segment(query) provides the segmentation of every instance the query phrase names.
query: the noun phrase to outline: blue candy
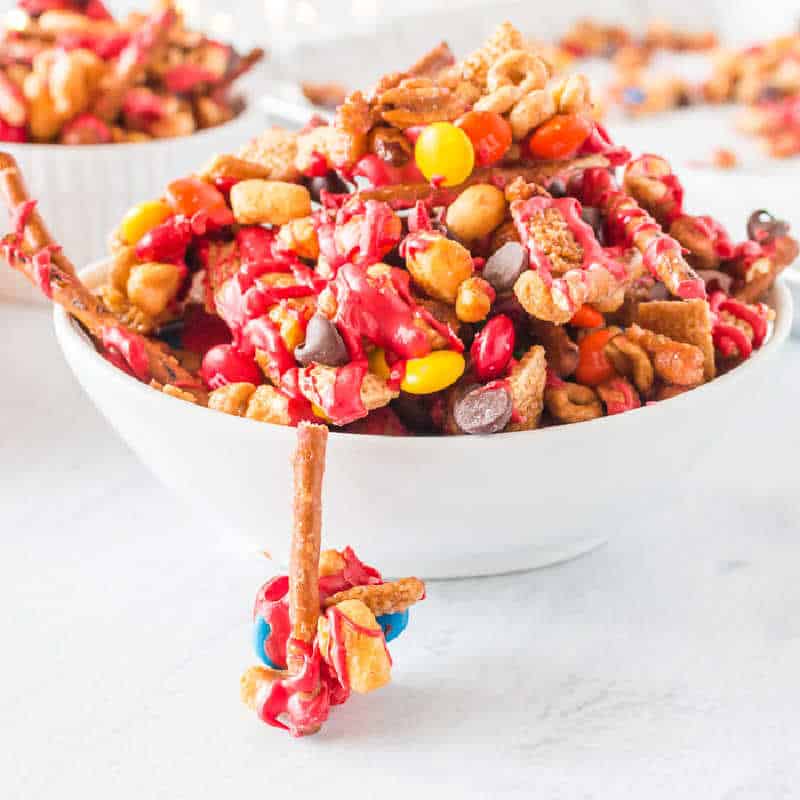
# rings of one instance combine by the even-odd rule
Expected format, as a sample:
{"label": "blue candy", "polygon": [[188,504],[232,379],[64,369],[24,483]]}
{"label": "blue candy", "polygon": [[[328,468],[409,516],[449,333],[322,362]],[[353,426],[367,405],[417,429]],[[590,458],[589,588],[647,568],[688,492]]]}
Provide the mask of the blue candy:
{"label": "blue candy", "polygon": [[643,90],[637,87],[629,87],[624,90],[623,95],[625,101],[632,105],[639,105],[645,102],[647,96]]}
{"label": "blue candy", "polygon": [[404,611],[392,614],[381,615],[376,618],[382,629],[387,643],[395,639],[406,629],[409,619],[409,612],[406,608]]}
{"label": "blue candy", "polygon": [[267,640],[271,633],[271,627],[263,617],[257,617],[255,622],[253,631],[254,637],[253,639],[254,647],[257,657],[267,666],[273,669],[281,669],[281,665],[273,663],[267,656],[265,646]]}

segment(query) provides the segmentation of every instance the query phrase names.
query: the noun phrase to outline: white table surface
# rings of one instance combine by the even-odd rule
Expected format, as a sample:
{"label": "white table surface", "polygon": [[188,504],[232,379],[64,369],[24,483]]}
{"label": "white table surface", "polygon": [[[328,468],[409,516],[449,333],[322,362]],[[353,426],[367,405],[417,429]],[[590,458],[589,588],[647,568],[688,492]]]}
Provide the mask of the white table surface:
{"label": "white table surface", "polygon": [[620,477],[620,514],[642,514],[642,528],[577,561],[541,571],[495,578],[432,584],[407,633],[393,645],[396,667],[391,687],[335,710],[322,735],[299,742],[263,725],[238,703],[238,675],[251,662],[249,614],[255,589],[270,571],[267,561],[239,551],[156,484],[86,400],[61,359],[44,309],[0,305],[0,537],[0,664],[0,798],[239,798],[265,796],[279,788],[284,798],[320,796],[402,797],[681,798],[741,800],[797,797],[800,790],[800,514],[796,468],[800,431],[793,421],[800,378],[800,343],[791,342],[772,368],[772,390],[756,398],[738,437],[720,441],[671,487],[654,486],[649,497],[629,498]]}

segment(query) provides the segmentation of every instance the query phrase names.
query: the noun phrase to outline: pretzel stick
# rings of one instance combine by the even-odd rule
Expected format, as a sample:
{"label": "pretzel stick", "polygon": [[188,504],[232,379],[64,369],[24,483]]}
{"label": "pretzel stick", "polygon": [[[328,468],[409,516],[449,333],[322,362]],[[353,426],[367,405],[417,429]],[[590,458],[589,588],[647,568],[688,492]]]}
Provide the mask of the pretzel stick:
{"label": "pretzel stick", "polygon": [[[8,259],[11,267],[17,269],[83,325],[100,347],[108,349],[106,342],[120,341],[113,332],[120,332],[123,338],[141,347],[146,358],[147,375],[139,375],[140,379],[148,381],[153,379],[162,384],[173,384],[193,394],[199,402],[205,403],[205,392],[198,378],[182,367],[163,344],[141,336],[125,326],[106,308],[101,299],[91,293],[80,281],[73,265],[54,241],[29,195],[17,163],[11,155],[0,151],[0,190],[11,213],[22,217],[22,242],[16,242],[16,233],[6,236],[2,244],[2,252]],[[23,242],[28,252],[22,250]],[[42,253],[45,257],[39,260]]]}
{"label": "pretzel stick", "polygon": [[255,48],[240,58],[233,69],[217,83],[213,87],[216,92],[227,88],[264,58],[266,52],[261,48]]}
{"label": "pretzel stick", "polygon": [[95,100],[91,110],[94,115],[109,123],[117,117],[122,107],[127,93],[141,78],[155,54],[166,41],[171,27],[177,19],[177,14],[171,7],[149,17],[140,29],[135,32],[130,42],[119,55],[113,72],[104,84],[102,91]]}
{"label": "pretzel stick", "polygon": [[407,70],[407,74],[416,77],[427,77],[434,78],[446,69],[454,65],[456,60],[447,42],[443,41],[436,46],[424,55]]}
{"label": "pretzel stick", "polygon": [[509,184],[515,179],[521,177],[525,183],[532,183],[543,185],[558,175],[574,171],[597,167],[603,168],[609,166],[607,161],[603,156],[592,155],[574,159],[533,163],[522,163],[512,166],[479,168],[463,183],[457,186],[440,188],[430,184],[401,184],[363,190],[357,193],[358,200],[376,200],[391,203],[413,204],[418,201],[432,199],[433,205],[447,205],[459,194],[471,185],[488,183],[503,187]]}
{"label": "pretzel stick", "polygon": [[289,609],[292,631],[287,648],[287,666],[290,673],[297,673],[302,669],[304,661],[303,648],[296,646],[295,642],[311,647],[316,636],[320,608],[319,587],[319,567],[322,509],[322,486],[328,430],[325,426],[301,421],[297,433],[297,446],[293,459],[294,476],[293,523],[290,558],[289,587]]}
{"label": "pretzel stick", "polygon": [[425,584],[417,578],[411,577],[381,584],[357,586],[337,593],[327,598],[324,602],[325,609],[346,600],[357,599],[361,601],[377,616],[396,613],[403,611],[424,598],[425,592]]}

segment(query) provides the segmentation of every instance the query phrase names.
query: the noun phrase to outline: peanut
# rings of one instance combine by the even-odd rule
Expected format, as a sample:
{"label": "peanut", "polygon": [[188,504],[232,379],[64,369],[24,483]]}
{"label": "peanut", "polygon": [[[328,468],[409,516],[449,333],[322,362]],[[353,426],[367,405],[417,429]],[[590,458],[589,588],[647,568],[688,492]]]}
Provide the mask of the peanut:
{"label": "peanut", "polygon": [[55,137],[63,125],[64,117],[57,112],[45,78],[33,71],[25,80],[23,90],[29,104],[29,125],[33,139],[37,141],[49,141]]}
{"label": "peanut", "polygon": [[225,385],[211,392],[208,399],[208,408],[236,416],[244,416],[247,411],[251,399],[257,388],[251,383],[242,382]]}
{"label": "peanut", "polygon": [[455,303],[460,284],[472,276],[474,268],[471,254],[466,248],[456,242],[436,233],[427,232],[418,235],[414,246],[409,248],[406,257],[407,267],[415,282],[430,296],[451,304]]}
{"label": "peanut", "polygon": [[277,181],[267,181],[255,179],[240,182],[231,189],[231,203],[236,220],[241,224],[260,224],[283,225],[294,219],[309,216],[311,212],[311,200],[309,192],[305,187],[294,184]]}
{"label": "peanut", "polygon": [[477,184],[467,188],[447,209],[446,223],[450,231],[461,240],[467,242],[476,240],[488,235],[502,223],[506,214],[506,201],[503,191],[490,184]]}
{"label": "peanut", "polygon": [[138,264],[132,267],[127,282],[127,294],[132,304],[150,316],[156,316],[162,313],[177,293],[182,281],[182,273],[176,265],[166,263],[149,262],[142,264]]}
{"label": "peanut", "polygon": [[291,417],[289,413],[289,402],[288,398],[272,386],[268,384],[263,384],[257,388],[250,398],[245,414],[246,418],[268,423],[287,426],[291,424]]}
{"label": "peanut", "polygon": [[296,218],[282,226],[279,232],[278,238],[288,249],[294,252],[301,258],[317,261],[320,252],[318,240],[312,216]]}
{"label": "peanut", "polygon": [[485,319],[490,311],[492,303],[495,297],[495,292],[489,283],[481,278],[472,277],[466,280],[459,286],[455,309],[459,320],[469,323],[476,323]]}

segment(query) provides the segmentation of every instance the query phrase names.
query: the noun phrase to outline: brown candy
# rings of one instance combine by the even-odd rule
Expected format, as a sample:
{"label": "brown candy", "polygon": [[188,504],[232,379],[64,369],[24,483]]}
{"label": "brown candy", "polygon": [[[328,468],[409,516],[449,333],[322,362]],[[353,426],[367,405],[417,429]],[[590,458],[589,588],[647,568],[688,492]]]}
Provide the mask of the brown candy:
{"label": "brown candy", "polygon": [[309,321],[306,331],[306,338],[304,344],[296,348],[294,352],[295,357],[300,364],[307,366],[313,363],[334,367],[344,365],[349,359],[348,352],[343,340],[336,327],[328,318],[321,314],[315,314]]}
{"label": "brown candy", "polygon": [[507,292],[512,290],[516,281],[528,265],[528,258],[526,250],[520,243],[511,241],[505,244],[489,257],[482,272],[482,277],[491,284],[494,289],[499,293]]}
{"label": "brown candy", "polygon": [[513,411],[513,402],[509,389],[502,383],[476,386],[468,390],[456,401],[453,411],[455,422],[462,431],[467,434],[488,434],[497,433],[505,429],[511,418]]}

